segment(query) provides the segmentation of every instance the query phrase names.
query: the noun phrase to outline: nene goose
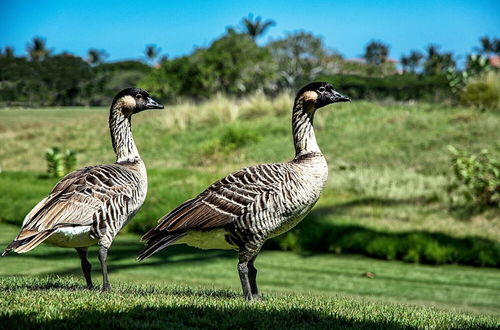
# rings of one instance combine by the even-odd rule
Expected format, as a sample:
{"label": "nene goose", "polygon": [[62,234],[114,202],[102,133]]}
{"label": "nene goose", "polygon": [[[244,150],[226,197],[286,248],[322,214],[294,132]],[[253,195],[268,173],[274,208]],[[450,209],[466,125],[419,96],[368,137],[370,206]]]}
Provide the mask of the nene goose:
{"label": "nene goose", "polygon": [[87,259],[88,246],[99,243],[99,259],[102,267],[103,281],[102,291],[111,290],[107,272],[107,259],[108,249],[117,233],[135,214],[144,202],[147,190],[147,178],[145,166],[139,155],[131,131],[131,115],[149,109],[163,109],[163,106],[154,101],[145,90],[134,88],[121,90],[113,100],[110,111],[109,123],[112,145],[116,155],[116,162],[112,164],[86,167],[71,173],[58,182],[49,195],[36,205],[25,218],[20,232],[13,242],[9,244],[2,254],[2,256],[11,251],[22,253],[28,252],[43,242],[65,248],[75,248],[81,260],[81,265],[88,289],[93,287],[91,276],[91,265]]}
{"label": "nene goose", "polygon": [[292,117],[292,128],[296,154],[294,159],[289,162],[257,165],[239,170],[216,182],[196,197],[185,202],[159,220],[159,224],[141,238],[146,241],[145,247],[138,257],[139,261],[172,244],[185,244],[204,249],[237,249],[239,253],[238,271],[244,295],[247,300],[260,299],[256,283],[256,270],[254,263],[256,256],[267,239],[286,232],[298,223],[310,210],[319,198],[328,174],[327,164],[317,144],[313,128],[313,117],[317,109],[332,103],[349,101],[349,99],[335,91],[329,83],[315,82],[306,86],[299,91],[295,99]]}

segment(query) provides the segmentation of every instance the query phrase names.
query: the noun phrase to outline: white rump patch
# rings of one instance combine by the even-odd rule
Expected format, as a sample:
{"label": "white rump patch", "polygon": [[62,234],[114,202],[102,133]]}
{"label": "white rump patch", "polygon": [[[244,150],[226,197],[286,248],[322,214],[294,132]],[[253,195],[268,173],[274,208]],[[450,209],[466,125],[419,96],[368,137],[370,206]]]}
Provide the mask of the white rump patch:
{"label": "white rump patch", "polygon": [[60,247],[70,248],[85,247],[98,243],[98,239],[91,239],[90,234],[91,226],[77,226],[75,227],[65,227],[57,229],[51,236],[44,241],[44,243]]}

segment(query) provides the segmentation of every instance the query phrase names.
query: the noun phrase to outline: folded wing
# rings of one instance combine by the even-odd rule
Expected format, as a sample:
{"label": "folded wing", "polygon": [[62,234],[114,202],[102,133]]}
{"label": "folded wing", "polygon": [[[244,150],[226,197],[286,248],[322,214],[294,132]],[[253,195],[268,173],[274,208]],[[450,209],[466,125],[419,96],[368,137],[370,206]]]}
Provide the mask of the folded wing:
{"label": "folded wing", "polygon": [[36,205],[25,218],[20,232],[16,239],[4,250],[3,255],[13,250],[19,253],[27,252],[35,247],[45,240],[56,230],[63,227],[88,226],[94,226],[96,234],[103,226],[104,216],[114,204],[122,207],[116,207],[117,217],[122,213],[126,213],[127,200],[132,197],[134,186],[135,177],[132,172],[119,165],[101,165],[97,166],[86,167],[71,173],[58,182],[49,195]]}
{"label": "folded wing", "polygon": [[178,240],[192,230],[205,231],[223,227],[243,215],[247,209],[254,207],[265,208],[266,195],[273,194],[279,192],[287,174],[285,164],[264,164],[243,169],[229,175],[213,184],[194,199],[188,200],[160,219],[158,225],[146,233],[142,238],[147,243],[137,259],[142,260]]}

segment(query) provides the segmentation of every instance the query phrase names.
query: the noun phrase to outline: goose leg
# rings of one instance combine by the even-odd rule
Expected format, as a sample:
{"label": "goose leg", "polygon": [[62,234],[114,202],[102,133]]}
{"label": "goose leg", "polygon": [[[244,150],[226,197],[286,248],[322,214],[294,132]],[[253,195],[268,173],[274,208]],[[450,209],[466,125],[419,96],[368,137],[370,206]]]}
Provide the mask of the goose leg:
{"label": "goose leg", "polygon": [[256,280],[257,271],[253,264],[255,260],[256,256],[260,249],[260,247],[251,252],[247,250],[240,251],[239,256],[238,271],[245,299],[250,300],[259,300],[260,298],[257,287]]}
{"label": "goose leg", "polygon": [[261,298],[258,292],[257,284],[256,282],[257,270],[254,265],[254,262],[256,258],[256,256],[255,255],[248,263],[248,272],[249,280],[251,291],[252,298],[256,300],[260,300]]}
{"label": "goose leg", "polygon": [[93,285],[91,277],[91,269],[92,267],[90,263],[87,258],[88,256],[88,248],[84,247],[82,248],[76,248],[76,250],[78,254],[81,261],[81,266],[86,282],[88,290],[89,289],[93,289]]}
{"label": "goose leg", "polygon": [[241,259],[237,266],[243,292],[243,296],[244,296],[246,300],[251,300],[253,299],[251,291],[251,288],[249,280],[249,276],[248,261],[241,261]]}
{"label": "goose leg", "polygon": [[98,254],[101,265],[103,277],[103,282],[102,291],[110,291],[111,287],[109,283],[107,268],[107,260],[108,248],[105,248],[107,247],[101,245],[100,247],[99,245],[99,254]]}

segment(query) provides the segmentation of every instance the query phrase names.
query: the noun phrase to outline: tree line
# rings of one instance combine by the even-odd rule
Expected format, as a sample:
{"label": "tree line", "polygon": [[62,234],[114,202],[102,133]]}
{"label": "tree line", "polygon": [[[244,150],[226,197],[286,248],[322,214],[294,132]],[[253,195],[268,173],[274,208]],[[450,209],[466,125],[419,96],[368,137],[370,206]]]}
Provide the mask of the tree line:
{"label": "tree line", "polygon": [[[305,31],[291,32],[262,46],[256,43],[276,22],[251,15],[242,19],[240,26],[228,27],[224,34],[208,46],[195,49],[191,54],[171,59],[155,45],[146,45],[143,60],[107,62],[107,51],[94,48],[89,49],[86,59],[66,52],[55,54],[44,38],[36,37],[26,46],[27,57],[15,56],[14,49],[8,46],[0,50],[0,105],[46,106],[59,105],[101,105],[109,103],[108,97],[123,87],[138,86],[146,88],[166,102],[173,102],[186,97],[196,100],[203,100],[217,93],[239,97],[258,90],[271,95],[283,90],[295,90],[309,81],[320,79],[332,81],[339,88],[355,98],[392,98],[398,100],[418,99],[435,100],[453,96],[450,77],[462,83],[455,56],[449,52],[441,52],[439,46],[431,44],[422,52],[414,50],[400,58],[401,71],[395,61],[390,59],[390,45],[374,39],[368,43],[361,58],[352,60],[346,59],[339,53],[328,48],[320,37]],[[492,55],[500,53],[500,39],[483,37],[476,51],[479,55],[468,57],[467,67],[484,67],[476,63]]]}

